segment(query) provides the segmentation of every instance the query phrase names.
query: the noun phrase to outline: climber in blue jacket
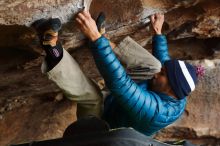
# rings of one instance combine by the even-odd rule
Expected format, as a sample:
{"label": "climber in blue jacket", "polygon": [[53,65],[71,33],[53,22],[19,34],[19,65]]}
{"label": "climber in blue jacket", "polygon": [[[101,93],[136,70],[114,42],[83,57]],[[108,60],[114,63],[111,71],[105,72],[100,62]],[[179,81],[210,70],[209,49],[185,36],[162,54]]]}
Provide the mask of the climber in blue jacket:
{"label": "climber in blue jacket", "polygon": [[[63,49],[58,39],[58,32],[61,28],[59,19],[40,20],[33,25],[37,31],[43,48],[46,52],[46,56],[42,66],[42,72],[47,74],[49,79],[56,83],[62,90],[65,97],[77,103],[77,114],[78,118],[84,117],[90,115],[101,117],[108,122],[111,128],[127,127],[131,127],[144,134],[149,136],[177,120],[183,114],[186,104],[186,98],[195,88],[197,82],[196,69],[192,65],[180,60],[171,59],[168,52],[166,37],[161,32],[164,19],[164,15],[160,14],[151,15],[151,22],[156,34],[153,38],[153,55],[135,42],[131,38],[127,37],[117,46],[106,38],[103,33],[103,27],[102,22],[95,22],[88,11],[82,11],[77,15],[76,19],[82,32],[91,42],[91,50],[97,67],[105,81],[107,87],[111,94],[105,98],[103,110],[103,96],[100,90],[93,81],[87,78],[77,63],[67,51]],[[140,82],[136,82],[136,79],[143,80]],[[100,18],[105,18],[101,16]]]}
{"label": "climber in blue jacket", "polygon": [[[104,118],[113,128],[122,127],[131,127],[147,135],[151,135],[175,121],[183,114],[186,104],[186,96],[195,89],[195,85],[197,82],[196,70],[193,66],[183,61],[177,60],[171,60],[168,51],[166,37],[161,32],[164,19],[164,14],[156,14],[151,17],[151,22],[156,34],[153,38],[153,55],[159,60],[162,65],[161,71],[155,74],[153,78],[138,84],[134,82],[123,67],[113,51],[109,40],[103,36],[101,36],[94,21],[88,12],[81,12],[76,19],[80,25],[81,30],[92,42],[92,46],[91,50],[98,68],[105,81],[107,86],[111,93],[111,95],[106,98],[105,103]],[[144,60],[147,62],[150,60]]]}

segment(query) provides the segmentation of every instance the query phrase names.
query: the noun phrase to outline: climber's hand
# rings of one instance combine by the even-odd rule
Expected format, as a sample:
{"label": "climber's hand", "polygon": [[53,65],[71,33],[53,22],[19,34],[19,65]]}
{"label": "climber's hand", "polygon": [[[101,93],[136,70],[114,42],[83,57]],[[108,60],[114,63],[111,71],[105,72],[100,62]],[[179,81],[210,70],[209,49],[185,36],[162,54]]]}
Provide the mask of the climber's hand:
{"label": "climber's hand", "polygon": [[81,12],[77,14],[76,21],[78,22],[80,30],[83,31],[81,32],[85,34],[84,35],[88,37],[91,41],[96,41],[99,37],[100,39],[101,35],[98,30],[96,24],[96,23],[92,18],[89,12],[84,10],[84,11]]}
{"label": "climber's hand", "polygon": [[151,16],[151,23],[156,34],[160,35],[161,33],[162,35],[162,28],[164,21],[164,14],[161,14],[157,13]]}

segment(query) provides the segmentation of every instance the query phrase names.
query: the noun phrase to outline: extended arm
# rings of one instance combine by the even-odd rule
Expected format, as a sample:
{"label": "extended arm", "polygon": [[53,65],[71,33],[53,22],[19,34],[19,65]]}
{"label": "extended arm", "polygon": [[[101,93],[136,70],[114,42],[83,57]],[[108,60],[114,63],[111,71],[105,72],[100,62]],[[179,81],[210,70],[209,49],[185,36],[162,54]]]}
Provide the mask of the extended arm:
{"label": "extended arm", "polygon": [[164,15],[162,14],[157,13],[157,14],[152,15],[151,18],[151,23],[156,35],[153,38],[153,55],[161,62],[162,66],[166,60],[170,60],[170,58],[168,50],[167,41],[165,36],[163,35],[162,34],[162,28],[164,21]]}

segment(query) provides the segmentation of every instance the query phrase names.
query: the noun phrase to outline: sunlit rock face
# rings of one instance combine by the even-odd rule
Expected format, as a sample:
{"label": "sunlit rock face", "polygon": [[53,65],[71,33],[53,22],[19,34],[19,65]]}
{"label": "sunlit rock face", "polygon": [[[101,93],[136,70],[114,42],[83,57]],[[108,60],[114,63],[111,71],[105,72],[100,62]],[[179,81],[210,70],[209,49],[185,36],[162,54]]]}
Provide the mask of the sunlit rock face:
{"label": "sunlit rock face", "polygon": [[202,142],[202,137],[211,138],[220,138],[220,133],[219,124],[220,82],[219,74],[220,68],[220,26],[220,0],[154,0],[84,0],[84,5],[82,0],[35,0],[33,1],[25,0],[0,1],[0,99],[0,145],[61,137],[64,130],[69,124],[76,120],[75,109],[76,105],[70,101],[66,100],[61,100],[60,89],[43,75],[40,70],[40,65],[45,54],[40,46],[36,33],[30,26],[36,20],[43,18],[57,17],[61,19],[63,26],[60,32],[60,40],[64,48],[70,52],[80,65],[85,74],[97,82],[102,79],[96,67],[88,46],[85,44],[86,40],[77,27],[73,17],[82,9],[83,5],[90,11],[95,20],[101,11],[105,12],[107,20],[106,27],[109,38],[116,43],[120,42],[125,36],[130,36],[150,52],[152,48],[151,42],[153,33],[149,20],[150,15],[157,13],[165,13],[165,23],[163,29],[163,33],[167,36],[169,45],[169,51],[171,56],[178,59],[187,60],[196,65],[201,64],[206,68],[206,75],[200,79],[197,89],[188,98],[188,103],[185,112],[180,120],[159,133],[156,137],[160,139],[165,140],[184,138],[197,140],[199,138]]}
{"label": "sunlit rock face", "polygon": [[[70,21],[70,20],[74,13],[78,12],[83,6],[82,5],[82,0],[38,0],[34,1],[22,0],[14,0],[10,1],[0,2],[2,3],[0,7],[0,15],[1,17],[0,22],[1,24],[12,25],[16,25],[14,24],[20,25],[24,25],[28,26],[34,21],[41,18],[57,17],[60,18],[63,23]],[[88,0],[87,0],[85,4],[89,6],[90,1]]]}

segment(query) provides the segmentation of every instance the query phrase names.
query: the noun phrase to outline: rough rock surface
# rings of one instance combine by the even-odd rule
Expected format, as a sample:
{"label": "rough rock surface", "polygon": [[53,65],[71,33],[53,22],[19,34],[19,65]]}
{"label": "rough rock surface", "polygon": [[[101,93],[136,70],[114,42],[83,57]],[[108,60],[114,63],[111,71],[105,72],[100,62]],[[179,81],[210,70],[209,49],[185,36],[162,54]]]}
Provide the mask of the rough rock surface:
{"label": "rough rock surface", "polygon": [[61,137],[66,127],[77,119],[75,117],[76,108],[75,104],[68,100],[59,101],[55,101],[52,97],[56,95],[52,94],[45,94],[40,96],[34,97],[23,97],[17,96],[19,97],[13,97],[13,99],[7,99],[4,104],[0,109],[0,111],[5,114],[1,117],[0,124],[0,132],[1,130],[0,139],[0,144],[2,145],[28,142],[38,140],[44,140],[56,138]]}
{"label": "rough rock surface", "polygon": [[[31,2],[27,0],[12,0],[10,1],[2,1],[1,4],[0,15],[1,17],[0,22],[1,24],[10,25],[23,25],[30,26],[32,22],[41,18],[58,17],[60,18],[63,23],[70,21],[74,13],[78,12],[83,6],[82,5],[82,0],[45,0],[47,1],[41,0],[31,1]],[[86,3],[89,8],[90,1],[91,0],[86,0]]]}
{"label": "rough rock surface", "polygon": [[[63,23],[63,27],[60,34],[60,39],[63,45],[79,63],[86,75],[97,81],[101,79],[95,65],[88,47],[84,45],[85,39],[76,26],[73,17],[82,8],[82,0],[37,0],[33,1],[23,0],[12,0],[8,1],[0,1],[0,98],[0,145],[36,140],[47,139],[61,137],[64,129],[76,119],[75,112],[75,104],[66,100],[60,100],[59,89],[56,85],[49,81],[45,75],[41,74],[40,67],[44,53],[40,47],[34,30],[29,27],[32,22],[40,18],[59,17]],[[186,59],[195,64],[202,64],[206,67],[207,73],[205,77],[201,79],[196,90],[189,98],[186,110],[182,118],[177,122],[159,133],[156,138],[164,140],[187,138],[186,139],[206,141],[212,140],[212,145],[217,145],[218,138],[220,138],[220,130],[218,126],[220,109],[220,95],[218,91],[220,90],[220,80],[219,76],[220,66],[220,27],[220,0],[157,0],[85,0],[85,4],[95,19],[100,11],[104,11],[107,16],[107,32],[111,40],[118,42],[128,35],[129,35],[150,52],[151,48],[152,29],[149,24],[149,16],[156,12],[165,12],[165,23],[163,32],[167,35],[168,39],[171,56],[180,59]]]}

